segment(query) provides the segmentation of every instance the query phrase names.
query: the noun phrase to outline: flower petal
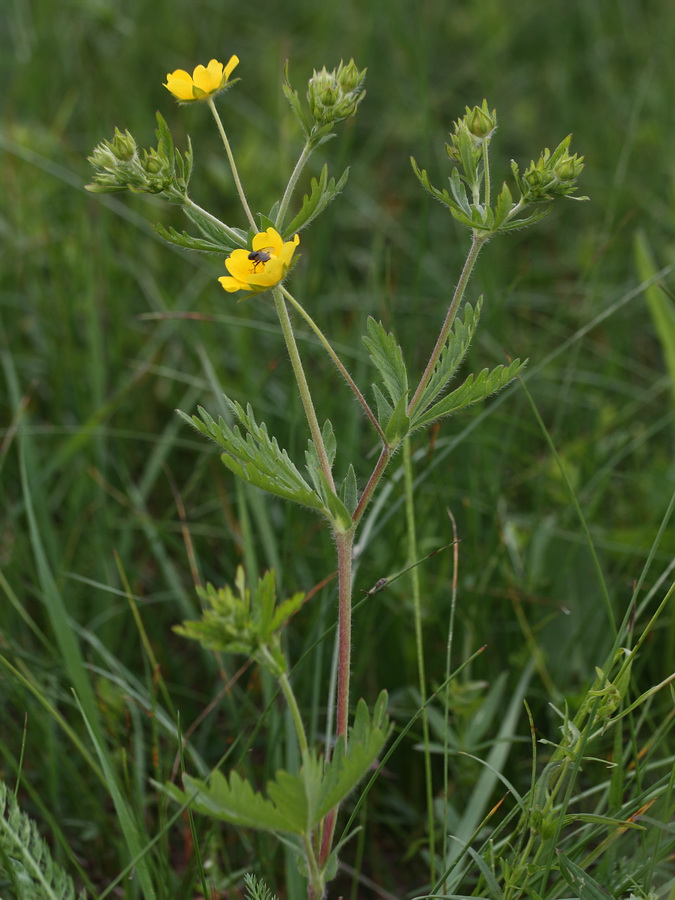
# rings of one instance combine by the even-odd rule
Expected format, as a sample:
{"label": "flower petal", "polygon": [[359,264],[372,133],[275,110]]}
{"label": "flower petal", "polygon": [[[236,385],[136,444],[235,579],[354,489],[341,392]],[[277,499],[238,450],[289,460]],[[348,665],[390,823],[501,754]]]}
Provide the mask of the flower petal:
{"label": "flower petal", "polygon": [[232,55],[230,59],[226,65],[224,69],[223,77],[225,81],[229,80],[231,74],[238,64],[240,60],[236,55]]}
{"label": "flower petal", "polygon": [[257,233],[252,240],[252,246],[253,250],[260,250],[264,248],[271,248],[274,255],[278,256],[281,251],[283,242],[281,236],[274,228],[270,227],[264,231]]}
{"label": "flower petal", "polygon": [[229,276],[221,276],[218,280],[227,292],[235,292],[239,290],[251,290],[248,286],[237,279]]}
{"label": "flower petal", "polygon": [[190,100],[194,99],[193,92],[193,84],[191,76],[185,71],[179,69],[167,74],[167,81],[164,85],[174,96],[181,100]]}

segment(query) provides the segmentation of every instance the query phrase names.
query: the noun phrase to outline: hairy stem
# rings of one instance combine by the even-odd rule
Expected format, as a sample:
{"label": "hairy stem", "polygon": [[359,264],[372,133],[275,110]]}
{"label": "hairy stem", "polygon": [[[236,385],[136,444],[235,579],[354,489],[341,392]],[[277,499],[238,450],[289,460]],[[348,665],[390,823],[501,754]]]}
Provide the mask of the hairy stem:
{"label": "hairy stem", "polygon": [[281,230],[291,199],[300,175],[310,156],[315,146],[308,140],[304,146],[299,158],[289,180],[279,207],[275,222],[275,226],[277,230]]}
{"label": "hairy stem", "polygon": [[274,302],[286,344],[313,442],[316,448],[322,469],[330,486],[334,490],[334,483],[331,468],[321,430],[319,425],[309,387],[295,339],[292,326],[284,298],[279,288],[275,287],[273,291]]}
{"label": "hairy stem", "polygon": [[470,277],[481,249],[490,235],[484,234],[479,234],[474,230],[471,247],[465,262],[448,311],[436,343],[417,388],[407,408],[407,414],[410,416],[417,406],[421,395],[430,379],[436,364],[444,348],[447,337],[465,292]]}
{"label": "hairy stem", "polygon": [[304,308],[284,287],[280,286],[281,293],[302,316],[318,338],[353,392],[383,443],[387,443],[384,434],[374,413],[360,390],[335,351],[321,330]]}
{"label": "hairy stem", "polygon": [[242,204],[244,211],[253,230],[257,233],[259,230],[249,207],[238,172],[230,144],[214,102],[212,98],[208,98],[207,102],[216,122],[228,159],[238,194]]}
{"label": "hairy stem", "polygon": [[[336,738],[343,737],[346,748],[348,736],[351,651],[352,585],[352,558],[354,534],[355,528],[347,532],[335,534],[337,552],[339,593],[338,641],[337,713],[336,718]],[[335,807],[327,816],[324,825],[321,845],[320,862],[323,867],[326,863],[331,852],[339,807]]]}

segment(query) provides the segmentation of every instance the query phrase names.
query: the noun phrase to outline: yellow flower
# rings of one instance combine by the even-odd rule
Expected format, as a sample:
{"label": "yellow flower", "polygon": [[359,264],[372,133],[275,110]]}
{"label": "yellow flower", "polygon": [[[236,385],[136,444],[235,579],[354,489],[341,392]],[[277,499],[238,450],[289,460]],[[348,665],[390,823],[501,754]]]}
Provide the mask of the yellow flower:
{"label": "yellow flower", "polygon": [[239,58],[234,54],[225,66],[213,58],[206,67],[199,64],[194,70],[192,76],[186,71],[179,69],[167,74],[167,81],[164,85],[179,101],[186,102],[208,99],[227,86],[232,72],[239,63]]}
{"label": "yellow flower", "polygon": [[281,236],[275,229],[270,227],[265,231],[256,234],[252,240],[252,250],[235,249],[224,262],[229,274],[218,279],[225,290],[231,292],[242,290],[257,292],[263,291],[278,284],[287,274],[296,248],[300,240],[297,233],[291,241],[284,242]]}

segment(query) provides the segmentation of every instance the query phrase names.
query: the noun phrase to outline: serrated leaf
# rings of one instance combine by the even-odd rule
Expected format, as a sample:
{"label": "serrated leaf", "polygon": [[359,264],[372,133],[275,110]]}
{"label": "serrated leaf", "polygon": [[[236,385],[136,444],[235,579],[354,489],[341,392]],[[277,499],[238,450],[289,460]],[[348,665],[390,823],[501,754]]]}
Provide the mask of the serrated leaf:
{"label": "serrated leaf", "polygon": [[561,873],[566,881],[579,897],[579,900],[607,900],[613,896],[608,890],[603,887],[581,868],[569,859],[565,854],[558,850],[557,853]]}
{"label": "serrated leaf", "polygon": [[217,423],[203,408],[199,407],[199,416],[190,416],[178,411],[182,418],[203,434],[217,442],[226,452],[222,458],[223,463],[234,473],[246,481],[271,493],[321,512],[327,512],[318,495],[304,479],[285,451],[279,448],[276,438],[270,438],[265,425],[257,423],[250,405],[244,410],[241,405],[225,397],[225,401],[235,417],[240,421],[246,431],[243,435],[238,426],[231,427],[220,417]]}
{"label": "serrated leaf", "polygon": [[484,369],[475,377],[472,373],[461,386],[437,403],[413,418],[411,426],[415,429],[423,427],[439,419],[457,412],[484,399],[500,390],[516,377],[519,372],[525,367],[526,363],[516,359],[508,366],[499,366],[492,370]]}
{"label": "serrated leaf", "polygon": [[402,396],[406,395],[408,390],[408,377],[401,348],[393,334],[387,333],[381,323],[369,316],[367,323],[367,333],[362,339],[374,364],[378,370],[394,407],[397,405]]}
{"label": "serrated leaf", "polygon": [[345,506],[350,514],[353,514],[358,502],[358,495],[355,471],[353,465],[350,463],[345,477],[340,490],[340,497]]}
{"label": "serrated leaf", "polygon": [[445,189],[441,190],[437,189],[431,183],[427,171],[420,168],[413,157],[410,157],[411,164],[414,172],[421,184],[433,197],[451,210],[455,215],[455,212],[462,214],[462,207],[455,201]]}
{"label": "serrated leaf", "polygon": [[[319,459],[315,444],[310,440],[305,454],[306,462],[306,467],[316,491],[323,504],[325,512],[339,531],[347,531],[351,526],[351,515],[342,501],[334,491],[327,478]],[[332,426],[327,419],[323,430],[324,440],[329,439],[330,452],[334,458],[335,448]],[[328,459],[332,465],[332,459],[330,454]],[[327,446],[327,455],[329,451]]]}
{"label": "serrated leaf", "polygon": [[[290,223],[284,227],[283,234],[286,240],[308,226],[338,195],[343,189],[349,174],[348,167],[337,182],[332,177],[328,180],[328,168],[325,163],[321,170],[319,179],[313,178],[311,180],[309,196],[304,194],[300,210]],[[277,223],[277,228],[283,223]]]}
{"label": "serrated leaf", "polygon": [[394,409],[390,418],[386,424],[381,423],[384,427],[384,435],[390,447],[398,445],[406,436],[409,432],[410,428],[410,420],[406,412],[407,406],[407,392],[400,397],[400,398]]}
{"label": "serrated leaf", "polygon": [[193,237],[185,232],[178,232],[175,228],[171,227],[167,228],[160,223],[155,223],[153,228],[158,235],[168,242],[182,247],[189,250],[219,254],[228,253],[235,248],[232,244],[226,244],[223,240],[217,243],[211,240]]}
{"label": "serrated leaf", "polygon": [[483,300],[482,296],[477,299],[475,308],[468,302],[464,305],[462,318],[456,317],[447,339],[446,344],[427,384],[420,396],[414,409],[423,410],[431,404],[445,388],[456,372],[469,348],[479,322]]}
{"label": "serrated leaf", "polygon": [[242,827],[249,827],[265,831],[301,834],[297,827],[297,818],[293,815],[288,815],[260,793],[254,790],[251,784],[233,771],[228,779],[219,772],[214,772],[207,782],[184,775],[183,782],[186,790],[182,791],[174,785],[167,784],[162,787],[175,800],[181,804],[186,804],[199,813]]}
{"label": "serrated leaf", "polygon": [[511,192],[505,181],[497,198],[494,219],[494,227],[499,228],[513,208],[513,200]]}
{"label": "serrated leaf", "polygon": [[372,384],[372,388],[376,403],[377,409],[377,418],[380,423],[389,421],[393,413],[394,408],[384,395],[380,389],[376,384]]}
{"label": "serrated leaf", "polygon": [[207,240],[230,251],[234,249],[249,247],[246,231],[230,227],[216,221],[192,207],[183,206],[186,215],[193,223]]}
{"label": "serrated leaf", "polygon": [[453,196],[459,206],[467,216],[472,215],[464,181],[461,177],[458,169],[454,168],[449,179]]}
{"label": "serrated leaf", "polygon": [[386,711],[387,695],[384,690],[379,696],[371,720],[365,701],[361,699],[358,704],[354,724],[350,732],[350,738],[346,751],[344,738],[338,738],[332,758],[325,768],[318,811],[321,819],[345,799],[369,771],[384,747],[390,732]]}

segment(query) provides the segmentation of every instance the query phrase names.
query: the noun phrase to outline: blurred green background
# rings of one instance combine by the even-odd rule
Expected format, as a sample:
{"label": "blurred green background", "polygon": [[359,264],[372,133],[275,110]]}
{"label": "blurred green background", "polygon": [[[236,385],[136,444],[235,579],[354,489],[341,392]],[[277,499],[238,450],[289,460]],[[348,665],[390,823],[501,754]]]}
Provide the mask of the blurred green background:
{"label": "blurred green background", "polygon": [[[179,108],[162,85],[167,72],[238,54],[240,82],[219,104],[252,206],[265,212],[280,195],[300,148],[300,135],[280,88],[284,61],[300,94],[312,70],[353,58],[368,69],[366,101],[309,167],[352,168],[344,193],[303,237],[292,289],[342,352],[359,384],[372,377],[360,338],[370,313],[396,332],[418,372],[426,361],[467,249],[467,237],[442,207],[423,194],[409,167],[411,153],[440,186],[451,170],[443,146],[454,119],[485,97],[501,118],[492,151],[495,181],[508,177],[511,157],[523,165],[573,131],[573,149],[587,157],[580,187],[591,203],[558,203],[545,223],[488,245],[467,295],[486,294],[483,322],[468,362],[472,368],[497,365],[508,355],[531,358],[529,385],[589,522],[617,616],[621,616],[649,557],[644,590],[665,579],[675,550],[673,528],[654,543],[673,493],[673,393],[664,340],[650,314],[634,254],[636,234],[643,233],[654,271],[667,266],[656,303],[670,303],[675,226],[675,9],[659,0],[455,0],[344,0],[331,4],[176,0],[5,0],[0,16],[2,99],[0,191],[0,592],[0,647],[31,684],[3,673],[0,774],[15,779],[27,711],[25,774],[28,809],[42,822],[49,817],[99,887],[123,865],[107,845],[105,796],[72,757],[69,743],[33,696],[48,698],[82,734],[49,600],[56,590],[79,638],[111,742],[119,741],[122,768],[144,797],[147,774],[168,777],[177,744],[150,726],[141,700],[130,701],[129,685],[136,677],[152,695],[153,678],[124,593],[124,571],[185,729],[194,721],[221,685],[212,663],[171,633],[171,626],[196,610],[193,580],[230,581],[238,562],[260,570],[274,564],[287,593],[316,586],[333,571],[332,549],[317,520],[235,485],[211,448],[186,431],[173,409],[218,411],[220,393],[251,403],[297,459],[307,440],[274,312],[265,298],[238,303],[217,285],[223,261],[176,251],[159,240],[147,222],[188,227],[178,211],[132,196],[94,197],[82,190],[91,175],[85,156],[118,125],[147,147],[154,141],[154,110],[164,115],[180,148],[191,134],[196,158],[192,197],[231,225],[244,225],[215,128],[205,107]],[[417,442],[420,552],[430,553],[453,539],[447,509],[457,518],[460,540],[458,656],[489,646],[466,678],[516,678],[536,641],[541,653],[530,699],[546,730],[549,700],[571,695],[592,676],[609,644],[600,589],[568,492],[522,391],[513,389]],[[402,712],[414,708],[416,672],[408,582],[403,578],[357,612],[354,686],[370,702],[386,686]],[[390,861],[411,853],[424,827],[421,762],[411,743],[394,762],[368,837],[369,874],[395,890]],[[335,422],[342,466],[355,457],[361,480],[369,474],[373,447],[361,416],[314,341],[299,328],[320,411]],[[387,502],[373,513],[362,541],[357,593],[398,569],[405,552],[400,481],[393,470]],[[442,678],[453,559],[447,550],[421,565],[431,686]],[[259,714],[259,684],[243,680],[191,736],[205,764],[215,765],[232,730],[247,729]],[[304,662],[303,704],[313,711],[312,734],[320,737],[331,650],[327,640]],[[664,619],[634,675],[642,689],[666,677],[675,655],[675,627]],[[329,585],[298,618],[289,647],[294,659],[331,624],[335,600]],[[259,852],[246,837],[220,851],[224,882]],[[165,865],[181,867],[172,848]]]}

